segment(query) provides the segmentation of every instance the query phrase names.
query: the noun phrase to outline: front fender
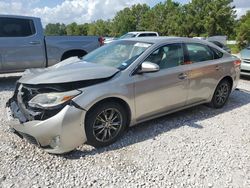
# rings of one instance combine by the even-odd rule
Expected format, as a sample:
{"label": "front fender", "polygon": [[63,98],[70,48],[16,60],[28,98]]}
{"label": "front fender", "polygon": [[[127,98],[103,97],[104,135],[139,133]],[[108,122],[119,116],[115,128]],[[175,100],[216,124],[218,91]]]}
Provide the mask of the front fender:
{"label": "front fender", "polygon": [[131,123],[133,122],[134,118],[135,111],[134,100],[134,84],[128,85],[119,85],[107,84],[108,82],[100,84],[99,84],[82,89],[81,89],[83,93],[72,100],[74,101],[74,102],[87,111],[91,109],[97,103],[106,99],[115,98],[123,100],[128,106],[131,112]]}

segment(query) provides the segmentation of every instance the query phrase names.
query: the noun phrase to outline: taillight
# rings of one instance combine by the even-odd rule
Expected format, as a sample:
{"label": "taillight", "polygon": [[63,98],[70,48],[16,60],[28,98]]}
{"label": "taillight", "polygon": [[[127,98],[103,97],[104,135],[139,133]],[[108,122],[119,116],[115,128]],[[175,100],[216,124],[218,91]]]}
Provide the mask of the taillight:
{"label": "taillight", "polygon": [[104,37],[99,37],[98,40],[100,44],[100,46],[104,45],[104,41],[105,41]]}
{"label": "taillight", "polygon": [[236,67],[240,67],[241,63],[241,60],[237,60],[235,61],[234,62],[234,66]]}
{"label": "taillight", "polygon": [[185,61],[183,64],[185,65],[190,64],[192,64],[192,61]]}

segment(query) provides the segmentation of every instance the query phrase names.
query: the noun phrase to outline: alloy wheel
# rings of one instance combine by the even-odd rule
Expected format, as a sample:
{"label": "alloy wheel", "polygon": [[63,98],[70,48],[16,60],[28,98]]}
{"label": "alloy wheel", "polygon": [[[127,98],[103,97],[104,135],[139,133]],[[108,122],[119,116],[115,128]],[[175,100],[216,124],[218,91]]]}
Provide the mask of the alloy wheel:
{"label": "alloy wheel", "polygon": [[116,109],[114,108],[110,108],[102,111],[96,118],[93,125],[93,133],[96,139],[97,140],[101,142],[108,142],[114,138],[116,137],[116,136],[119,132],[122,126],[122,116],[120,112]]}
{"label": "alloy wheel", "polygon": [[220,85],[215,94],[215,100],[218,105],[221,105],[225,103],[227,99],[229,91],[229,87],[227,83],[224,83]]}

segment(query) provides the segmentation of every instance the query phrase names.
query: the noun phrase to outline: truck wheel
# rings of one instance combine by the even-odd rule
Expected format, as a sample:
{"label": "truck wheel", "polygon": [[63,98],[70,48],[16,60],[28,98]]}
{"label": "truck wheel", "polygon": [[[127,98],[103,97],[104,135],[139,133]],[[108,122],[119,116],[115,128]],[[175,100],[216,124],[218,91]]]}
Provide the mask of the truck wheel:
{"label": "truck wheel", "polygon": [[222,108],[226,103],[228,99],[231,92],[231,83],[227,80],[223,80],[217,85],[219,86],[217,86],[212,99],[210,103],[209,102],[209,106],[213,107],[214,108]]}
{"label": "truck wheel", "polygon": [[123,106],[118,103],[110,102],[105,102],[107,103],[102,103],[96,106],[87,113],[85,124],[85,128],[87,139],[87,143],[95,147],[101,147],[109,145],[113,143],[119,138],[120,138],[124,131],[126,126],[127,121],[127,117],[126,112],[123,107]]}

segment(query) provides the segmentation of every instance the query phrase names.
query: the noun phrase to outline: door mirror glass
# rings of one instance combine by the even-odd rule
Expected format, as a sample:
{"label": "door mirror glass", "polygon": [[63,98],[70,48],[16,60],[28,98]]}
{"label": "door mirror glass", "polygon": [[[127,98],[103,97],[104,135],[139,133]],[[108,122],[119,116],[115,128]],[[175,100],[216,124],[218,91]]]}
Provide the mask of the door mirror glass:
{"label": "door mirror glass", "polygon": [[159,66],[157,64],[150,62],[146,61],[142,63],[141,66],[140,71],[139,69],[138,73],[145,73],[156,72],[160,70]]}

